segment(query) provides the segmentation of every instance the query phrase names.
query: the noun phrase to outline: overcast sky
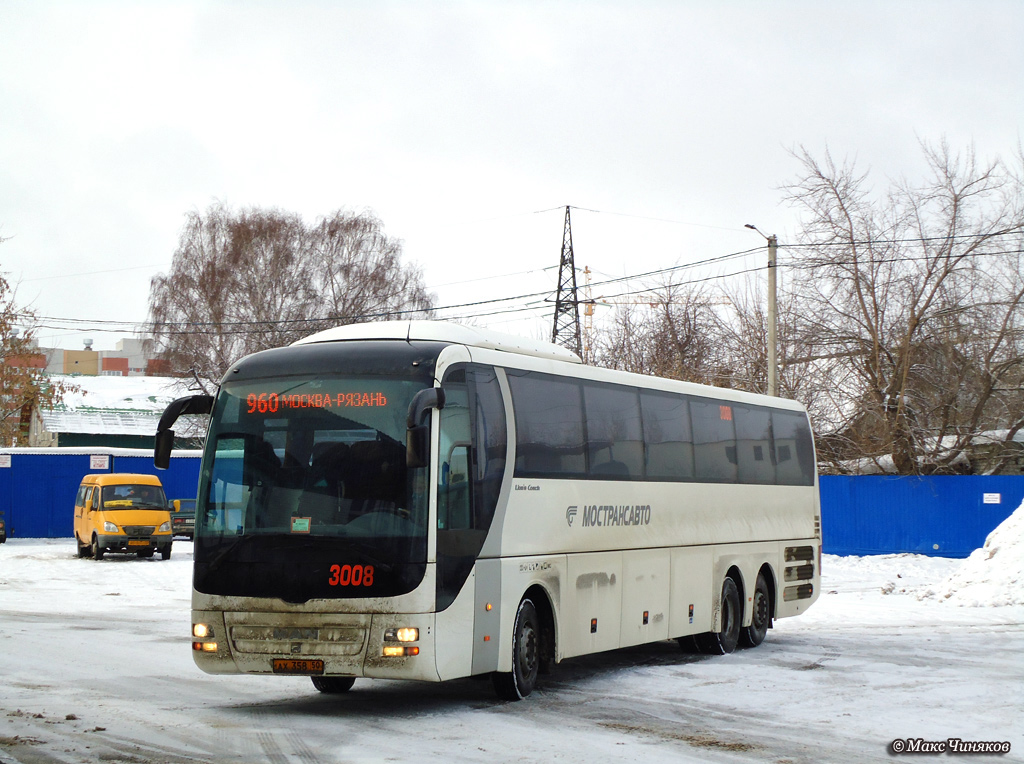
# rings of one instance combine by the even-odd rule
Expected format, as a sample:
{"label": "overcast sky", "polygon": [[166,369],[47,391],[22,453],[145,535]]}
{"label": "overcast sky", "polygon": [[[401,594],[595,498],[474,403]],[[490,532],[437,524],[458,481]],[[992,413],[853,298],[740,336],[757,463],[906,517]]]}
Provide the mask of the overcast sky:
{"label": "overcast sky", "polygon": [[[920,140],[975,147],[981,156],[1011,158],[1021,140],[1024,111],[1024,1],[949,2],[295,2],[0,2],[0,238],[0,269],[43,320],[40,343],[76,349],[90,336],[98,349],[110,349],[146,319],[150,277],[169,270],[185,215],[220,200],[234,206],[274,206],[300,213],[309,221],[337,209],[372,210],[423,271],[441,306],[555,289],[566,204],[571,205],[576,266],[590,266],[596,281],[710,258],[764,245],[747,221],[785,241],[798,225],[779,188],[799,171],[791,148],[855,158],[882,186],[889,177],[921,175]],[[476,324],[541,336],[551,331],[543,303],[533,312],[474,318]],[[699,273],[718,277],[763,263],[760,252]],[[596,287],[595,296],[623,289]]]}

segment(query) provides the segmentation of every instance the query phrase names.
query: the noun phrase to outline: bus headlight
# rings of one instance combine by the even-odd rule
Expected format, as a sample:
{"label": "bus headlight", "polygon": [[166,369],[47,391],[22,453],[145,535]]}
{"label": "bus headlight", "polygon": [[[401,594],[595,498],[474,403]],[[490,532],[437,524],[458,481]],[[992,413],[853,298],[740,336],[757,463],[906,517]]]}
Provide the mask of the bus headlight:
{"label": "bus headlight", "polygon": [[419,654],[419,646],[393,645],[384,645],[383,650],[383,655],[386,657],[391,657],[414,656]]}
{"label": "bus headlight", "polygon": [[165,521],[167,522],[162,523],[157,530],[157,532],[169,532],[171,529],[171,525],[170,521]]}
{"label": "bus headlight", "polygon": [[[389,628],[385,630],[384,635],[383,655],[387,657],[395,657],[414,656],[419,654],[420,648],[409,643],[418,641],[419,635],[419,628],[405,627],[399,628]],[[396,642],[406,644],[387,644]]]}
{"label": "bus headlight", "polygon": [[215,642],[199,642],[197,641],[192,643],[193,650],[211,653],[217,652],[218,648],[218,644]]}
{"label": "bus headlight", "polygon": [[118,533],[119,529],[117,525],[108,521],[104,521],[104,531],[107,533]]}
{"label": "bus headlight", "polygon": [[193,636],[199,639],[206,639],[214,637],[214,631],[209,625],[202,623],[194,623],[192,629]]}

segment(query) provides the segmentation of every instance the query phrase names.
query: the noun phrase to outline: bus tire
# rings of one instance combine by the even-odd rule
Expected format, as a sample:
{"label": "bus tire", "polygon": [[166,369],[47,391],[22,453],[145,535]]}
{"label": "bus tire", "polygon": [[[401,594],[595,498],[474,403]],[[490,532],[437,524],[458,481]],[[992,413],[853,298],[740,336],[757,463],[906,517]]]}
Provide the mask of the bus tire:
{"label": "bus tire", "polygon": [[507,673],[503,672],[495,672],[492,676],[495,690],[499,697],[506,700],[517,701],[529,695],[535,687],[540,667],[540,623],[535,604],[528,598],[523,598],[517,611],[512,642],[512,671]]}
{"label": "bus tire", "polygon": [[83,544],[76,534],[77,558],[87,558],[90,554],[90,548],[88,544]]}
{"label": "bus tire", "polygon": [[759,573],[755,586],[752,604],[752,615],[751,626],[743,627],[740,633],[740,644],[745,647],[756,647],[763,642],[772,623],[771,601],[768,585],[763,575]]}
{"label": "bus tire", "polygon": [[162,560],[170,559],[172,550],[172,544],[168,544],[159,548],[160,555]]}
{"label": "bus tire", "polygon": [[695,636],[701,652],[714,655],[724,655],[734,651],[739,640],[742,615],[742,604],[737,585],[732,578],[726,578],[723,584],[721,600],[721,618],[722,630],[718,632],[708,632]]}
{"label": "bus tire", "polygon": [[348,692],[353,686],[355,681],[355,677],[337,677],[313,676],[311,679],[314,686],[320,693],[337,694]]}
{"label": "bus tire", "polygon": [[92,558],[97,561],[102,559],[104,554],[104,549],[100,547],[97,536],[94,533],[92,540],[90,551]]}
{"label": "bus tire", "polygon": [[701,635],[687,635],[689,636],[677,637],[676,640],[682,651],[688,653],[698,653],[702,652],[697,637]]}

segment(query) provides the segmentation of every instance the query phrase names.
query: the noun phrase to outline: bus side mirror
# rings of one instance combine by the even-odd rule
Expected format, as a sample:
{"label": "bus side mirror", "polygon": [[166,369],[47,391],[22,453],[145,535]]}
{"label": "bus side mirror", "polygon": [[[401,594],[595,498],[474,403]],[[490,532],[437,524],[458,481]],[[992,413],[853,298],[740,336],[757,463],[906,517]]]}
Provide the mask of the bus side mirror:
{"label": "bus side mirror", "polygon": [[428,388],[420,391],[414,396],[410,404],[407,417],[407,435],[406,464],[407,468],[425,467],[429,465],[430,427],[423,421],[431,409],[443,409],[445,401],[445,391],[441,388]]}
{"label": "bus side mirror", "polygon": [[154,466],[159,469],[167,469],[173,445],[174,432],[171,428],[180,416],[190,414],[194,415],[209,414],[212,410],[214,399],[211,395],[194,395],[174,400],[165,410],[158,424],[156,435],[154,453]]}
{"label": "bus side mirror", "polygon": [[157,431],[154,452],[154,466],[159,469],[167,469],[169,466],[170,454],[173,447],[174,431],[170,429]]}

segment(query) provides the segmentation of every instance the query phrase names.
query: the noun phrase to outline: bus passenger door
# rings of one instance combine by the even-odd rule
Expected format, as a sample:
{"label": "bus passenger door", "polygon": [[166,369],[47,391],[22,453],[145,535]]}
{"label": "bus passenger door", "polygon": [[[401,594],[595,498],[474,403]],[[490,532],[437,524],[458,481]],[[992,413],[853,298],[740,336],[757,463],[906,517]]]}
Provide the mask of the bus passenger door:
{"label": "bus passenger door", "polygon": [[[495,370],[487,366],[472,364],[450,368],[441,382],[446,394],[446,404],[440,411],[437,493],[436,601],[438,673],[444,678],[496,669],[499,636],[496,630],[500,617],[499,578],[492,574],[484,577],[489,584],[480,592],[478,558],[491,527],[499,497],[506,464],[507,434],[504,405]],[[490,606],[485,611],[473,603],[482,595]],[[501,569],[493,563],[487,569],[494,574]]]}
{"label": "bus passenger door", "polygon": [[472,522],[472,495],[470,487],[470,434],[468,396],[463,376],[445,379],[444,387],[446,396],[444,408],[439,411],[440,418],[437,487],[436,608],[438,612],[435,638],[437,670],[442,679],[469,675],[472,666],[474,591],[472,571],[482,538],[477,541]]}

